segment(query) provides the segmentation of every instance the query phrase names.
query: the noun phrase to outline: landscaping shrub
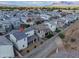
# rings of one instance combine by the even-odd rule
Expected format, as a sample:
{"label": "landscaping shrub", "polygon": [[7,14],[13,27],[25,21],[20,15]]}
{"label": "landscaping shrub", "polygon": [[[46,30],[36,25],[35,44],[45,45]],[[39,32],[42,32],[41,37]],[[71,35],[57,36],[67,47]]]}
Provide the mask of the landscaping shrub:
{"label": "landscaping shrub", "polygon": [[56,28],[55,32],[57,32],[57,33],[61,31],[60,29]]}
{"label": "landscaping shrub", "polygon": [[60,33],[59,36],[61,39],[64,39],[65,36],[64,33]]}

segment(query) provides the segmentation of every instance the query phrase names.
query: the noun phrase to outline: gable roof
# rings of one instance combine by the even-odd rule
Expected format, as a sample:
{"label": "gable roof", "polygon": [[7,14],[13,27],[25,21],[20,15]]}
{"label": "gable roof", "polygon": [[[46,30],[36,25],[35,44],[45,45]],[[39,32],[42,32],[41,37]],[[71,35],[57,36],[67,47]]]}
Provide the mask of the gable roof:
{"label": "gable roof", "polygon": [[34,29],[32,26],[27,28],[26,27],[25,32],[26,32],[34,30]]}
{"label": "gable roof", "polygon": [[14,30],[13,32],[12,30],[10,34],[13,34],[17,41],[22,39],[28,36],[23,32],[17,31],[19,30]]}

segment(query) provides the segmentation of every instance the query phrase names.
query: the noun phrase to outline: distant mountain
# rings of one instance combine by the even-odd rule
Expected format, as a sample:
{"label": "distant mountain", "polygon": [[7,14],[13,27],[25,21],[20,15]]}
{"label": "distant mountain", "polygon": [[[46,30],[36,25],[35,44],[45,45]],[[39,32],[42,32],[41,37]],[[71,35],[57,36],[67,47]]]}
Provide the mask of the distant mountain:
{"label": "distant mountain", "polygon": [[11,7],[18,7],[18,5],[13,5],[9,4],[11,5],[7,4],[1,4],[0,2],[0,6]]}
{"label": "distant mountain", "polygon": [[71,1],[62,1],[58,2],[54,2],[49,6],[62,6],[67,5],[65,6],[73,5],[71,6],[75,5],[79,5],[79,1],[73,1],[75,2]]}

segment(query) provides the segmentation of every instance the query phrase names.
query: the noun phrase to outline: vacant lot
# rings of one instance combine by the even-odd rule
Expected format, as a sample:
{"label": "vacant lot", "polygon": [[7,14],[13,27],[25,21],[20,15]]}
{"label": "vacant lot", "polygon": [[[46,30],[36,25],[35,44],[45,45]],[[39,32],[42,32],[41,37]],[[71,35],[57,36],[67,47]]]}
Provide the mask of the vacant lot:
{"label": "vacant lot", "polygon": [[65,33],[65,38],[63,39],[65,48],[68,50],[72,50],[70,49],[75,50],[79,50],[79,20],[77,21],[71,26],[70,27]]}

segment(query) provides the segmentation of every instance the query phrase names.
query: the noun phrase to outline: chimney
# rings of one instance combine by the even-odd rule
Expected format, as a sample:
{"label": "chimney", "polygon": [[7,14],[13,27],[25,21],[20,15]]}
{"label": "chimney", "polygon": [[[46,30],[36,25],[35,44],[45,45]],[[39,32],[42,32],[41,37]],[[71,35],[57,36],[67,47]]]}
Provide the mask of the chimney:
{"label": "chimney", "polygon": [[24,28],[23,24],[21,24],[19,30],[20,32],[24,32]]}

